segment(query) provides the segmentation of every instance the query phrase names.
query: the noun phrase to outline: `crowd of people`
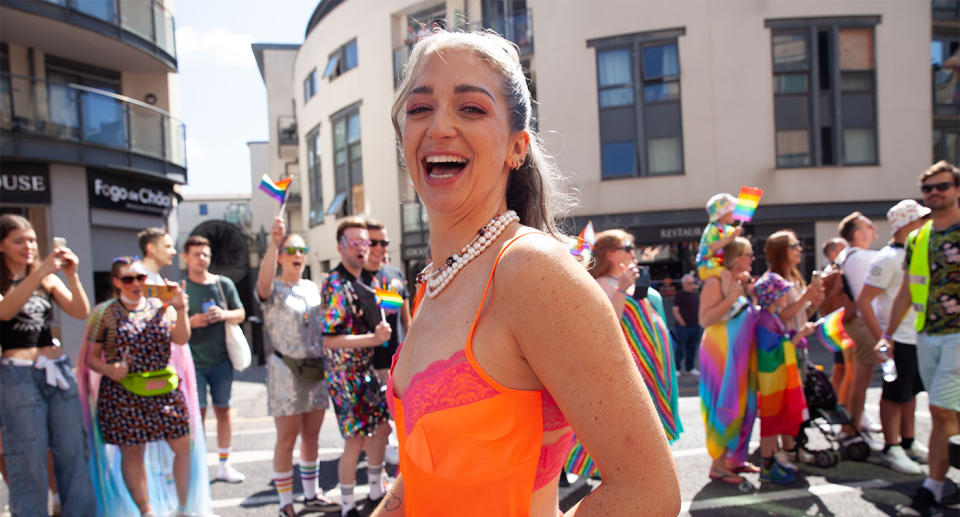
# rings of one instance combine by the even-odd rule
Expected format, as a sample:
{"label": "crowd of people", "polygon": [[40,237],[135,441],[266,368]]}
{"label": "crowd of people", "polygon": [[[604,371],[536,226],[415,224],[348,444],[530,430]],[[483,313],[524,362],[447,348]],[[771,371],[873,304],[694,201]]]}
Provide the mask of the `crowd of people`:
{"label": "crowd of people", "polygon": [[[677,410],[677,374],[697,375],[712,481],[743,487],[746,474],[758,474],[762,482],[790,485],[800,478],[797,436],[809,415],[803,393],[813,319],[844,306],[853,346],[836,356],[832,381],[851,418],[840,439],[872,445],[896,471],[920,475],[919,463],[929,462],[928,475],[904,515],[926,515],[943,501],[948,436],[960,433],[960,169],[940,161],[919,179],[925,207],[906,199],[886,214],[894,235],[880,252],[869,249],[878,234],[872,222],[857,211],[846,218],[823,251],[830,265],[807,280],[801,273],[802,245],[794,231],[781,230],[762,240],[768,270],[754,278],[755,247],[731,217],[737,200],[727,193],[711,197],[695,270],[684,276],[670,312],[677,324],[671,333],[660,292],[639,284],[634,237],[620,228],[599,232],[590,257],[575,257],[556,220],[571,201],[562,193],[559,173],[531,125],[531,97],[515,45],[489,32],[437,31],[416,41],[390,111],[412,183],[430,218],[430,263],[418,276],[411,294],[402,273],[387,264],[388,231],[379,221],[350,217],[340,221],[335,240],[341,262],[318,284],[304,277],[309,250],[303,236],[287,232],[282,216],[275,219],[254,287],[271,351],[266,362],[267,409],[276,427],[272,472],[282,517],[297,515],[293,495],[295,442],[304,509],[359,516],[354,493],[359,455],[366,452],[369,503],[377,515],[558,515],[558,487],[573,450],[582,451],[602,483],[568,511],[570,515],[676,515],[680,509],[679,479],[668,445],[683,431]],[[78,257],[61,241],[41,260],[33,227],[21,216],[0,217],[0,325],[2,345],[0,405],[4,466],[14,516],[46,515],[48,486],[55,484],[61,515],[207,515],[211,509],[202,426],[209,394],[214,410],[219,461],[214,478],[237,484],[246,478],[230,464],[232,362],[227,352],[227,325],[241,323],[246,316],[234,283],[209,271],[212,249],[205,238],[192,235],[182,246],[188,277],[178,284],[158,274],[177,257],[172,238],[160,228],[140,232],[141,257],[119,256],[110,266],[114,297],[91,309],[77,274]],[[318,483],[318,436],[330,403],[345,445],[337,467],[340,502],[326,498]],[[87,323],[76,375],[49,328],[52,306]],[[890,358],[896,363],[897,379],[884,382],[880,415],[883,441],[875,444],[863,405],[875,365]],[[933,426],[929,450],[914,439],[915,394],[927,389]],[[396,434],[398,475],[390,481],[384,471],[392,432]],[[750,436],[759,417],[761,465],[748,462]],[[384,306],[385,292],[398,295],[403,304]]]}

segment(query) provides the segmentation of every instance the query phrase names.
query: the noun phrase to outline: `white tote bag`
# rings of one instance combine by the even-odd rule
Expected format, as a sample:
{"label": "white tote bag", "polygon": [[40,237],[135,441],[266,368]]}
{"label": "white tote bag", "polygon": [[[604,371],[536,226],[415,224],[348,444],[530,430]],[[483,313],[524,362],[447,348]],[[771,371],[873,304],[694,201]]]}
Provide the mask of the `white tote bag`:
{"label": "white tote bag", "polygon": [[[235,370],[239,372],[244,370],[250,366],[252,358],[250,347],[240,326],[237,324],[224,321],[225,333],[225,342],[228,355],[231,362]],[[228,304],[221,284],[221,278],[219,275],[216,282],[225,306]]]}

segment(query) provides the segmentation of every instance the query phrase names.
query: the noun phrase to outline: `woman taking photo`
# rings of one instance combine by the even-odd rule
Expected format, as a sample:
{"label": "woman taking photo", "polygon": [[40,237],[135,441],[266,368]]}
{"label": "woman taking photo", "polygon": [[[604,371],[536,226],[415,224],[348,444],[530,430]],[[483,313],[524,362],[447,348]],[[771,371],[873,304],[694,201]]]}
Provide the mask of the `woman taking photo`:
{"label": "woman taking photo", "polygon": [[[320,315],[321,301],[319,290],[314,282],[302,278],[308,250],[303,239],[295,234],[287,235],[283,219],[279,216],[274,219],[269,242],[258,272],[257,293],[263,305],[264,330],[275,353],[267,359],[268,414],[273,416],[277,433],[273,461],[275,486],[280,500],[280,517],[296,516],[293,506],[293,451],[298,435],[301,439],[300,452],[300,474],[306,509],[320,511],[334,510],[340,507],[322,495],[318,481],[318,437],[328,400],[326,381],[322,380],[322,360],[323,350]],[[291,368],[297,368],[304,360],[316,359],[320,369],[320,379],[304,380],[295,375]]]}
{"label": "woman taking photo", "polygon": [[600,232],[593,247],[593,259],[587,270],[596,280],[613,305],[619,319],[623,333],[629,345],[658,412],[669,442],[676,441],[683,430],[678,411],[678,392],[672,345],[670,341],[661,295],[650,286],[642,297],[635,296],[636,282],[639,276],[634,250],[634,237],[619,228]]}
{"label": "woman taking photo", "polygon": [[[89,516],[96,510],[86,461],[81,409],[76,380],[68,359],[51,333],[50,320],[54,303],[70,316],[79,319],[85,318],[91,308],[77,274],[78,258],[67,246],[56,246],[43,261],[39,261],[36,234],[30,222],[21,216],[6,214],[0,216],[0,345],[2,352],[0,363],[0,419],[3,423],[4,453],[12,514],[22,516],[47,515],[47,450],[51,451],[64,516]],[[67,281],[66,285],[55,275],[62,271]]]}
{"label": "woman taking photo", "polygon": [[[174,510],[181,516],[196,508],[197,497],[191,487],[207,478],[191,483],[191,417],[184,392],[195,386],[195,378],[172,366],[172,345],[181,350],[190,338],[186,296],[181,286],[171,283],[166,284],[171,297],[163,299],[145,297],[146,268],[133,257],[117,257],[111,267],[111,280],[117,297],[98,306],[88,324],[89,353],[80,351],[90,369],[101,375],[96,393],[96,428],[93,434],[105,444],[119,447],[122,477],[130,497],[142,516],[167,514]],[[175,485],[176,503],[170,500],[170,494],[149,485],[162,482],[161,464],[146,464],[147,445],[164,441],[173,452],[172,475]],[[112,515],[121,515],[127,498],[108,489],[101,492],[100,511]],[[108,471],[106,453],[95,442],[95,465],[103,465]],[[98,486],[103,486],[103,480],[98,478]]]}
{"label": "woman taking photo", "polygon": [[708,453],[713,458],[709,478],[727,484],[739,485],[746,480],[738,474],[760,472],[760,468],[747,462],[749,440],[757,413],[757,371],[755,337],[755,313],[750,300],[750,271],[754,256],[750,242],[742,237],[737,237],[723,248],[723,273],[706,280],[701,292],[699,318],[704,330],[700,354],[701,373],[699,386],[702,414],[705,422]]}
{"label": "woman taking photo", "polygon": [[553,224],[559,198],[555,184],[558,174],[530,126],[530,96],[515,45],[492,33],[451,33],[439,30],[415,45],[391,113],[412,182],[429,215],[432,264],[423,271],[417,310],[402,348],[397,352],[387,392],[400,441],[400,474],[374,515],[526,515],[541,517],[558,515],[558,476],[573,430],[599,467],[604,482],[567,513],[571,515],[676,515],[680,505],[677,473],[652,402],[628,350],[616,318],[602,290],[570,254]]}

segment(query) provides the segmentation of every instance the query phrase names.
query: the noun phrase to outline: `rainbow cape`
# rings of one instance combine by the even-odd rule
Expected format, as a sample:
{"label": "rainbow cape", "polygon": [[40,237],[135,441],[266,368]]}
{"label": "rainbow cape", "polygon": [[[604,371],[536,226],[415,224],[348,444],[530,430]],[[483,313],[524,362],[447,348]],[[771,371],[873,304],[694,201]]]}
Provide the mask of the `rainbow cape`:
{"label": "rainbow cape", "polygon": [[754,308],[748,308],[732,318],[705,328],[700,350],[700,374],[699,393],[701,400],[701,413],[705,424],[707,448],[711,457],[715,459],[725,455],[737,464],[742,464],[747,459],[749,442],[757,412],[757,359],[755,333],[756,329],[756,314]]}
{"label": "rainbow cape", "polygon": [[594,230],[592,223],[592,221],[589,221],[577,238],[576,244],[574,246],[571,250],[571,254],[577,257],[582,256],[586,259],[589,259],[591,255],[592,249],[596,241]]}
{"label": "rainbow cape", "polygon": [[[654,308],[650,299],[638,300],[627,296],[621,321],[621,326],[636,364],[650,393],[669,442],[675,442],[683,430],[678,411],[678,391],[672,344],[663,318]],[[580,442],[576,439],[564,463],[566,471],[582,476],[593,477],[600,477],[597,467]]]}
{"label": "rainbow cape", "polygon": [[842,323],[845,312],[845,308],[841,307],[820,319],[817,323],[816,333],[825,347],[834,352],[839,352],[850,348],[854,346],[854,342],[845,331]]}
{"label": "rainbow cape", "polygon": [[756,333],[757,351],[757,367],[759,411],[761,430],[761,436],[771,436],[780,434],[796,436],[802,423],[810,417],[806,404],[794,344],[787,336],[783,325],[776,316],[768,311],[763,311],[759,314]]}
{"label": "rainbow cape", "polygon": [[392,291],[378,288],[376,288],[376,296],[379,302],[380,307],[386,311],[399,311],[403,304],[403,298],[398,294]]}
{"label": "rainbow cape", "polygon": [[750,222],[756,210],[763,193],[762,189],[753,187],[743,186],[740,191],[735,209],[733,213],[733,219],[744,222]]}
{"label": "rainbow cape", "polygon": [[287,191],[292,179],[291,177],[284,178],[276,182],[271,181],[268,175],[264,174],[259,185],[259,189],[263,191],[280,203],[284,202]]}
{"label": "rainbow cape", "polygon": [[[130,495],[122,477],[120,452],[117,446],[104,443],[97,420],[97,400],[101,375],[88,367],[93,345],[92,338],[97,332],[104,313],[113,299],[97,305],[92,311],[86,326],[77,365],[77,381],[91,455],[88,463],[97,501],[97,517],[140,517],[141,513]],[[190,420],[190,488],[184,512],[191,515],[211,515],[212,511],[206,455],[206,444],[199,407],[194,365],[189,345],[178,345],[171,343],[171,363],[180,379],[179,388],[183,393]],[[174,455],[166,442],[148,442],[144,456],[148,482],[148,493],[152,510],[159,515],[173,515],[179,504],[172,472]]]}

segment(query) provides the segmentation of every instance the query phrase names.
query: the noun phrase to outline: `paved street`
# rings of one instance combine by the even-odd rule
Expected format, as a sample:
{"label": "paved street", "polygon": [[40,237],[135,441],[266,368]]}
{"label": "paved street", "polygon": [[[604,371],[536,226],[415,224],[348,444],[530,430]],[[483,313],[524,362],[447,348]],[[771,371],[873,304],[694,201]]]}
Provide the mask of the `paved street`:
{"label": "paved street", "polygon": [[[680,410],[685,432],[672,447],[680,475],[682,498],[682,515],[722,516],[779,515],[872,516],[893,515],[895,504],[906,503],[923,477],[901,475],[884,467],[875,453],[867,462],[843,461],[836,467],[824,470],[810,465],[802,465],[803,479],[791,488],[765,487],[740,494],[736,488],[707,480],[710,461],[705,449],[696,378],[684,375],[680,380],[681,395]],[[245,483],[233,485],[220,482],[211,484],[214,511],[222,517],[276,515],[278,504],[271,480],[272,471],[271,460],[275,434],[272,419],[266,415],[266,395],[263,368],[253,367],[239,376],[234,388],[235,422],[234,452],[231,457],[236,468],[248,475]],[[325,419],[320,438],[320,482],[327,494],[336,498],[336,464],[342,445],[332,412]],[[587,494],[595,484],[570,476],[571,486],[561,489],[562,506],[566,509]],[[926,410],[919,410],[917,422],[917,437],[925,443],[929,436],[930,418]],[[880,392],[879,383],[876,379],[868,394],[867,411],[877,419]],[[215,468],[217,460],[213,425],[208,425],[208,464]],[[358,500],[366,498],[365,463],[361,462],[356,491]],[[759,464],[758,441],[759,426],[755,426],[752,461]],[[830,362],[829,356],[814,346],[813,362]],[[948,494],[960,480],[960,472],[951,469]],[[918,408],[926,408],[927,397],[923,393],[918,402]],[[747,475],[753,485],[759,485],[758,475]],[[0,489],[0,501],[6,501],[6,489]],[[299,497],[299,481],[295,479],[294,488]]]}

